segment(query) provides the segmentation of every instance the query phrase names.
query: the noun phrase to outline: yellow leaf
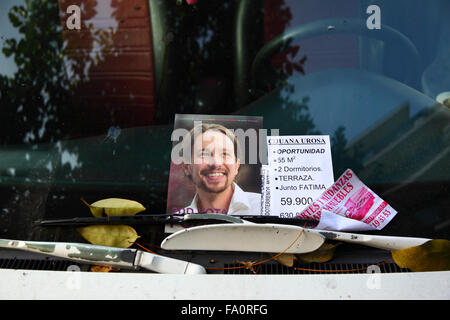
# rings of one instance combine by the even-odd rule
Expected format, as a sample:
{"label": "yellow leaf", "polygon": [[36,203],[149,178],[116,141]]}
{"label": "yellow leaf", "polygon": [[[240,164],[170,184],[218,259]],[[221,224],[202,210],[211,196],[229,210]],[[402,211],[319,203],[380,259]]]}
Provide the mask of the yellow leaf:
{"label": "yellow leaf", "polygon": [[129,226],[125,225],[93,225],[89,226],[77,228],[77,230],[83,237],[85,239],[92,244],[125,248],[130,247],[139,237],[135,229]]}
{"label": "yellow leaf", "polygon": [[288,267],[292,267],[293,266],[295,261],[297,261],[297,257],[293,254],[282,254],[280,255],[274,258],[274,259],[283,265]]}
{"label": "yellow leaf", "polygon": [[431,240],[421,245],[398,250],[396,250],[391,252],[393,259],[398,266],[402,268],[406,268],[416,272],[425,271],[439,271],[450,270],[450,240],[436,239],[435,240]]}
{"label": "yellow leaf", "polygon": [[82,198],[80,199],[89,207],[92,214],[96,217],[102,217],[103,213],[103,208],[99,208],[93,207]]}
{"label": "yellow leaf", "polygon": [[313,262],[321,263],[329,261],[333,258],[335,250],[339,243],[333,244],[325,242],[315,251],[303,254],[298,254],[297,256],[302,260],[306,262],[312,263]]}
{"label": "yellow leaf", "polygon": [[104,213],[108,216],[134,215],[147,209],[144,206],[138,202],[131,200],[116,198],[109,198],[107,199],[99,200],[89,205],[84,199],[80,199],[90,208],[92,214],[96,217],[101,217]]}

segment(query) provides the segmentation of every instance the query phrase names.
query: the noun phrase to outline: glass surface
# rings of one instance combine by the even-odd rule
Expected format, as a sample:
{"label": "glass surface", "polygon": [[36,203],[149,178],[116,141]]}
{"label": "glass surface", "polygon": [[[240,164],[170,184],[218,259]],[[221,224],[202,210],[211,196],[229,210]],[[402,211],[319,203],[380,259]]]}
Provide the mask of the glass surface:
{"label": "glass surface", "polygon": [[[326,134],[331,138],[335,179],[350,167],[362,181],[399,212],[381,234],[450,238],[450,176],[450,90],[450,2],[443,0],[356,1],[310,0],[198,1],[192,5],[183,0],[69,0],[5,0],[0,2],[0,216],[0,238],[38,239],[45,236],[47,240],[58,231],[34,227],[33,221],[44,218],[88,217],[91,213],[79,198],[92,202],[108,197],[128,198],[141,202],[149,213],[165,213],[170,162],[171,135],[175,113],[263,115],[265,129],[279,129],[281,135]],[[66,13],[70,4],[80,7],[79,29],[72,13]],[[380,11],[367,11],[370,5],[376,5]]]}

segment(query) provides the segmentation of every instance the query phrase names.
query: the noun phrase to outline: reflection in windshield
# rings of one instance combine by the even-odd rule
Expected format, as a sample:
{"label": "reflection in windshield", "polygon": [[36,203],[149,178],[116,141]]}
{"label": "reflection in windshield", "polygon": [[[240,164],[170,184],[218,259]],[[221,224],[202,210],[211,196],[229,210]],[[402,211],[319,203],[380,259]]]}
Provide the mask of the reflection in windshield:
{"label": "reflection in windshield", "polygon": [[[66,76],[63,61],[61,27],[55,22],[59,20],[57,3],[51,2],[32,2],[26,6],[13,6],[8,13],[10,23],[18,30],[22,38],[18,41],[14,38],[5,39],[2,50],[6,57],[12,57],[16,63],[17,71],[11,76],[4,75],[0,77],[0,88],[2,92],[1,106],[2,114],[0,127],[2,144],[30,143],[48,141],[54,141],[54,135],[62,136],[67,128],[61,120],[69,111],[62,106],[69,104],[72,95],[69,89],[69,80]],[[48,28],[41,28],[48,22]]]}
{"label": "reflection in windshield", "polygon": [[[0,32],[2,48],[0,81],[0,153],[1,219],[9,226],[16,219],[27,221],[45,215],[55,217],[84,215],[81,195],[90,202],[109,196],[132,198],[159,212],[165,212],[173,119],[176,113],[197,114],[237,114],[263,116],[265,129],[278,129],[281,135],[327,134],[331,137],[335,178],[349,167],[369,186],[399,211],[398,224],[417,235],[448,232],[447,222],[449,167],[448,108],[436,105],[436,97],[450,90],[449,65],[449,21],[443,13],[450,11],[450,2],[437,0],[426,6],[419,0],[377,1],[292,0],[218,1],[198,1],[193,4],[175,0],[102,1],[98,0],[16,1],[1,1],[4,30]],[[381,11],[381,30],[367,30],[367,6],[377,4]],[[66,25],[68,5],[78,5],[81,11],[80,30],[70,30]]]}

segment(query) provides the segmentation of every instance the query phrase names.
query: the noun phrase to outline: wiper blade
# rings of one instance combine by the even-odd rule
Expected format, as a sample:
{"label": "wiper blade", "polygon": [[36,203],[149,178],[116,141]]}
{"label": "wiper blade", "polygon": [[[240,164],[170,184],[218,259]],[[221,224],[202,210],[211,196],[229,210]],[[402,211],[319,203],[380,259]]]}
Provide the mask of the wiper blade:
{"label": "wiper blade", "polygon": [[41,220],[35,221],[35,224],[41,226],[80,226],[98,224],[163,224],[172,220],[181,219],[178,217],[169,217],[169,215],[136,215],[132,216],[116,216],[94,217],[80,217],[60,219],[55,219]]}
{"label": "wiper blade", "polygon": [[180,223],[189,221],[202,220],[208,222],[208,221],[216,223],[219,221],[235,223],[242,223],[243,221],[236,217],[218,214],[154,214],[152,215],[143,215],[121,216],[90,217],[79,217],[64,219],[42,220],[35,221],[35,224],[41,226],[76,226],[104,224],[155,224]]}
{"label": "wiper blade", "polygon": [[147,224],[185,223],[196,222],[201,222],[205,224],[210,223],[226,222],[233,223],[244,223],[244,221],[259,223],[272,223],[298,225],[305,227],[310,227],[315,226],[317,222],[310,220],[291,218],[279,218],[275,216],[231,216],[220,214],[199,214],[159,214],[147,215],[119,216],[91,217],[79,217],[64,219],[59,219],[41,220],[35,221],[35,224],[39,226],[49,226],[61,227],[66,226],[71,227],[104,224],[128,224],[132,225]]}
{"label": "wiper blade", "polygon": [[80,243],[62,242],[53,242],[31,241],[0,239],[0,247],[28,251],[66,259],[77,262],[116,267],[127,269],[144,269],[160,273],[177,274],[205,274],[206,270],[203,266],[185,261],[155,254],[136,249],[128,249]]}

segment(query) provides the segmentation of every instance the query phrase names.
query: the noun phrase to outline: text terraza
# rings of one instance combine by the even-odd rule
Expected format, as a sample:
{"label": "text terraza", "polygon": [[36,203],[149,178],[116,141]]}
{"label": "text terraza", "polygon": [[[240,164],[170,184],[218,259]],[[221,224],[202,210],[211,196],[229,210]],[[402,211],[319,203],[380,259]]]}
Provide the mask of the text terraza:
{"label": "text terraza", "polygon": [[292,181],[313,181],[313,179],[311,175],[279,175],[278,178],[281,181],[287,182]]}

